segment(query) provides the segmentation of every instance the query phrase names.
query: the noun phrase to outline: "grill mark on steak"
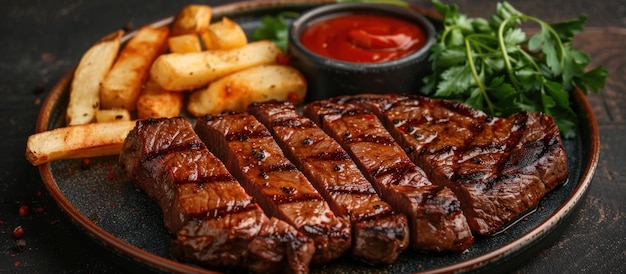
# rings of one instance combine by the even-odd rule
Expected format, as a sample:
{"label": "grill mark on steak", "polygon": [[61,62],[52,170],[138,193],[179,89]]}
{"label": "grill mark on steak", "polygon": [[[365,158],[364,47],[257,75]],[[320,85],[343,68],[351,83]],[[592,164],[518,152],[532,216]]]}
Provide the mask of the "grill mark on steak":
{"label": "grill mark on steak", "polygon": [[251,104],[247,110],[261,122],[266,125],[286,155],[308,178],[328,202],[335,214],[339,216],[349,215],[351,221],[353,234],[353,241],[352,253],[353,257],[371,264],[389,264],[394,262],[402,251],[408,247],[409,239],[408,225],[406,216],[395,213],[389,205],[380,199],[372,185],[365,179],[348,154],[336,141],[326,134],[311,120],[299,115],[294,106],[289,103],[268,102]]}
{"label": "grill mark on steak", "polygon": [[297,128],[304,129],[309,128],[316,127],[315,123],[309,120],[303,121],[296,119],[276,119],[271,121],[270,127],[282,127]]}
{"label": "grill mark on steak", "polygon": [[407,178],[403,175],[410,173],[418,172],[415,165],[411,162],[406,159],[400,159],[400,161],[387,166],[373,170],[370,171],[370,172],[374,178],[377,178],[377,180],[388,180],[391,185],[400,185],[406,182]]}
{"label": "grill mark on steak", "polygon": [[169,147],[161,150],[148,153],[146,153],[143,157],[143,161],[149,161],[154,159],[155,158],[172,153],[183,151],[198,149],[206,149],[205,145],[203,143],[199,142],[190,142],[185,144],[175,145]]}
{"label": "grill mark on steak", "polygon": [[172,243],[172,254],[179,260],[211,267],[226,268],[247,268],[250,272],[260,273],[284,271],[295,273],[307,273],[315,247],[312,240],[302,234],[286,223],[273,218],[269,219],[245,192],[228,172],[222,163],[217,160],[200,141],[189,123],[180,117],[170,119],[150,119],[137,122],[136,127],[128,134],[120,155],[119,162],[135,185],[158,202],[163,212],[165,226],[177,237]]}
{"label": "grill mark on steak", "polygon": [[291,163],[284,163],[280,164],[276,164],[270,165],[269,169],[267,169],[271,172],[290,171],[296,172],[298,170],[295,165],[294,165]]}
{"label": "grill mark on steak", "polygon": [[[496,142],[490,142],[482,144],[472,144],[468,141],[465,147],[461,147],[457,148],[458,159],[457,162],[462,164],[466,158],[476,164],[480,165],[484,163],[480,158],[472,157],[474,155],[478,155],[486,153],[496,153],[509,154],[516,146],[519,142],[526,127],[526,123],[528,119],[528,113],[520,113],[520,115],[516,115],[513,119],[510,136],[500,144]],[[481,182],[481,180],[490,174],[486,172],[481,171],[473,173],[454,173],[450,178],[451,181],[463,183],[472,183]],[[493,163],[494,170],[493,174],[505,174],[504,171],[510,165],[506,163],[510,160],[506,157],[501,157]],[[489,189],[493,188],[496,184],[498,182],[506,180],[507,176],[501,178],[488,180],[484,185]],[[480,132],[476,131],[472,132],[475,135],[482,133],[482,129]]]}
{"label": "grill mark on steak", "polygon": [[259,204],[266,214],[285,220],[301,232],[315,240],[316,251],[312,260],[314,264],[324,264],[337,258],[349,249],[351,242],[350,225],[347,218],[338,217],[330,210],[329,206],[299,170],[285,157],[267,129],[251,115],[240,113],[225,113],[218,115],[210,115],[199,118],[196,123],[195,130],[204,142],[225,164],[246,190]]}
{"label": "grill mark on steak", "polygon": [[[227,141],[246,141],[252,138],[256,138],[271,137],[271,134],[266,129],[256,130],[255,131],[253,127],[249,128],[245,128],[241,131],[228,133],[225,137]],[[263,154],[258,154],[261,155]]]}
{"label": "grill mark on steak", "polygon": [[353,158],[365,176],[369,178],[377,191],[394,209],[407,215],[411,229],[411,244],[413,248],[428,251],[464,251],[473,243],[473,237],[465,218],[460,209],[458,200],[450,189],[432,184],[426,177],[423,171],[410,160],[399,145],[395,142],[375,115],[361,108],[357,108],[345,103],[335,103],[329,100],[307,104],[303,110],[304,114],[320,125],[327,133],[338,141]]}
{"label": "grill mark on steak", "polygon": [[376,113],[415,163],[422,167],[435,183],[452,188],[461,200],[462,208],[474,232],[483,235],[490,235],[536,205],[547,192],[564,182],[567,177],[567,161],[558,130],[551,117],[545,114],[524,112],[518,113],[506,118],[491,117],[462,103],[431,99],[418,96],[394,95],[363,95],[334,99],[341,103],[358,105]]}
{"label": "grill mark on steak", "polygon": [[205,212],[192,213],[188,215],[192,218],[200,220],[207,220],[212,219],[221,218],[230,214],[235,214],[244,212],[249,211],[255,210],[259,207],[255,204],[251,203],[246,205],[228,206],[224,206],[212,209]]}
{"label": "grill mark on steak", "polygon": [[203,185],[205,183],[217,183],[222,182],[233,181],[236,179],[230,174],[219,174],[217,175],[206,175],[196,178],[192,179],[188,178],[179,178],[174,181],[175,185],[194,184],[199,184]]}
{"label": "grill mark on steak", "polygon": [[308,159],[320,161],[341,161],[352,160],[346,152],[342,150],[343,151],[334,151],[328,152],[324,151],[316,154],[315,155],[307,156]]}

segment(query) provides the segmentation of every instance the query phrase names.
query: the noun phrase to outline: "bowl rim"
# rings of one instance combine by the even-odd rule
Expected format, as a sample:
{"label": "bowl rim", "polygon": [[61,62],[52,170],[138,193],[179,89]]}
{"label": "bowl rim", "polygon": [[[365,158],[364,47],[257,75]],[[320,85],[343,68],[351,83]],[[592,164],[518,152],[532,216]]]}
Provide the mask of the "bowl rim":
{"label": "bowl rim", "polygon": [[[335,4],[323,5],[300,14],[290,25],[288,30],[289,48],[289,53],[293,55],[294,49],[299,52],[311,61],[319,65],[339,70],[385,69],[401,67],[403,65],[421,61],[423,57],[428,55],[432,46],[436,43],[436,31],[434,25],[428,18],[421,14],[408,8],[380,3],[337,3]],[[300,42],[299,38],[303,31],[308,27],[310,23],[322,18],[327,18],[344,14],[358,14],[360,13],[387,15],[417,24],[425,33],[426,40],[423,46],[411,53],[400,58],[388,61],[369,63],[361,63],[345,61],[340,60],[320,55],[310,50]]]}

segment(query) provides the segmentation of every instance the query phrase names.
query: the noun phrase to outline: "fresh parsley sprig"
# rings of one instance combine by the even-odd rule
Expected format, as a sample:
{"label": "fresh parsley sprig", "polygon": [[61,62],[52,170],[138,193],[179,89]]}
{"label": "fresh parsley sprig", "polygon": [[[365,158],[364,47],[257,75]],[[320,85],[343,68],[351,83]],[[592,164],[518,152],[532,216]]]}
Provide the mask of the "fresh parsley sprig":
{"label": "fresh parsley sprig", "polygon": [[[432,97],[459,100],[495,116],[505,116],[521,111],[544,112],[551,115],[565,138],[574,137],[577,120],[576,113],[572,110],[569,96],[578,87],[586,94],[590,90],[595,93],[604,87],[609,71],[599,66],[588,71],[584,71],[590,60],[587,54],[574,49],[572,43],[574,35],[582,31],[586,18],[582,16],[565,22],[550,24],[538,18],[523,14],[507,2],[497,3],[496,11],[489,20],[482,18],[471,18],[459,13],[457,5],[446,5],[437,0],[433,0],[434,7],[443,15],[443,30],[438,33],[438,42],[431,50],[430,60],[433,73],[424,79],[423,93]],[[522,27],[524,22],[533,22],[541,28],[528,39]]]}
{"label": "fresh parsley sprig", "polygon": [[267,39],[275,43],[281,49],[286,52],[288,45],[288,31],[289,25],[286,18],[295,18],[300,14],[296,12],[286,11],[278,14],[274,16],[269,15],[265,16],[261,19],[261,25],[253,30],[251,34],[251,39],[258,40]]}

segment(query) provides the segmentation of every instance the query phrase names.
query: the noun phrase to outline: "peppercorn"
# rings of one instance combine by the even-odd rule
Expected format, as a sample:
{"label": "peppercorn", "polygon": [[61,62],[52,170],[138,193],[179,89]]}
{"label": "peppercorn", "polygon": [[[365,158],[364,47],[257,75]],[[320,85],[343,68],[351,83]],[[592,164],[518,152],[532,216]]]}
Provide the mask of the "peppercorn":
{"label": "peppercorn", "polygon": [[24,217],[28,215],[29,211],[29,207],[26,205],[21,205],[18,210],[18,213],[20,217]]}
{"label": "peppercorn", "polygon": [[257,155],[257,159],[260,161],[264,159],[266,157],[265,152],[265,151],[261,149],[258,153]]}
{"label": "peppercorn", "polygon": [[24,228],[23,230],[22,226],[18,226],[14,228],[13,233],[13,237],[17,239],[20,239],[24,234]]}

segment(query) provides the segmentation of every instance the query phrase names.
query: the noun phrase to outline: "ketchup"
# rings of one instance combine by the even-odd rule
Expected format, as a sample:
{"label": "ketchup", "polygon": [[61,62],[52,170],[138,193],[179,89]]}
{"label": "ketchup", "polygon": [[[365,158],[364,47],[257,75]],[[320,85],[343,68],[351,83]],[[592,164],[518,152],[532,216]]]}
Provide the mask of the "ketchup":
{"label": "ketchup", "polygon": [[426,41],[424,31],[417,25],[404,20],[386,16],[367,14],[347,14],[322,20],[311,25],[302,34],[300,40],[305,47],[318,54],[337,60],[360,63],[374,63],[395,60],[416,51],[424,45]]}

